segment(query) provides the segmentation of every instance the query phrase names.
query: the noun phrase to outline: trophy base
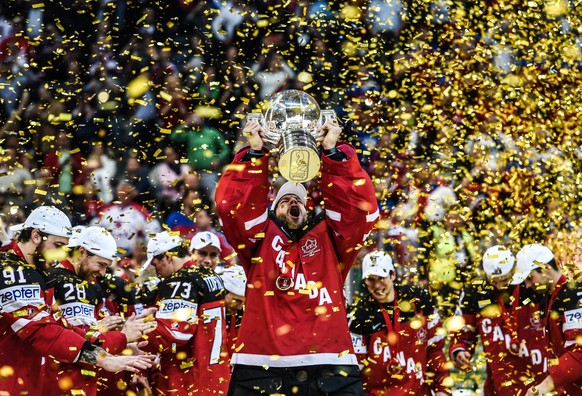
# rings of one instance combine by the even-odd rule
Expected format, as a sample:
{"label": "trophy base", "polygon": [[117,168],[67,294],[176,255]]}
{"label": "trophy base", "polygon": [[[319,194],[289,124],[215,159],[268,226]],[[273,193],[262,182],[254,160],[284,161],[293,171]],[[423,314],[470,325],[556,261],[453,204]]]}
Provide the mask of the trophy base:
{"label": "trophy base", "polygon": [[316,176],[320,169],[320,160],[318,152],[310,148],[302,147],[296,147],[287,151],[281,155],[278,164],[280,174],[289,181],[301,183],[311,180]]}

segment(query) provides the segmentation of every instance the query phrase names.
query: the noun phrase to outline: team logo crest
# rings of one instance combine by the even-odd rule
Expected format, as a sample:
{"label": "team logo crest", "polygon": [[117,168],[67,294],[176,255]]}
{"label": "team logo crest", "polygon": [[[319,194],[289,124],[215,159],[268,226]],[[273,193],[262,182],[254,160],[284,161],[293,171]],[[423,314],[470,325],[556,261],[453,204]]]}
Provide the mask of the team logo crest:
{"label": "team logo crest", "polygon": [[418,339],[421,343],[425,343],[427,337],[427,333],[425,328],[421,327],[418,331],[417,333],[417,337]]}
{"label": "team logo crest", "polygon": [[320,251],[320,250],[317,244],[317,240],[313,239],[308,239],[305,243],[301,248],[302,254],[303,252],[303,257],[311,257],[313,256]]}
{"label": "team logo crest", "polygon": [[540,314],[539,312],[535,312],[530,318],[530,324],[534,330],[540,330],[542,325],[541,321]]}

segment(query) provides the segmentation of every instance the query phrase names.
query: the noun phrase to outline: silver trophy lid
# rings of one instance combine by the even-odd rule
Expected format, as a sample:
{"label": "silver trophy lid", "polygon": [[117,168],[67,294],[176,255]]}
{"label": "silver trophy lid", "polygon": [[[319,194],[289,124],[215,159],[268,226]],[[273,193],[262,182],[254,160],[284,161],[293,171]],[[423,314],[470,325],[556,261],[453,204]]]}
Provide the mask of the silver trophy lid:
{"label": "silver trophy lid", "polygon": [[320,108],[316,100],[310,95],[302,91],[296,90],[287,90],[276,94],[272,97],[270,106],[265,114],[265,120],[267,129],[271,132],[279,135],[285,131],[300,129],[304,130],[311,134],[315,133],[319,123],[320,117]]}

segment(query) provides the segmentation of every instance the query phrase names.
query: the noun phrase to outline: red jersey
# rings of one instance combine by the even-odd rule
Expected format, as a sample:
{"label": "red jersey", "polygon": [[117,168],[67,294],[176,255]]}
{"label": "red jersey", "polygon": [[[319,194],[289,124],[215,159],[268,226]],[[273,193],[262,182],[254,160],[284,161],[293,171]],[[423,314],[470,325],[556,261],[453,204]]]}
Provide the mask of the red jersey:
{"label": "red jersey", "polygon": [[180,396],[226,394],[230,378],[230,370],[226,348],[226,329],[224,299],[224,286],[221,278],[205,267],[194,267],[192,260],[157,285],[157,300],[160,307],[156,315],[158,326],[156,330],[146,336],[150,343],[143,349],[155,353],[160,353],[160,373],[157,386],[159,394],[170,394]]}
{"label": "red jersey", "polygon": [[[309,221],[308,227],[288,233],[269,210],[268,154],[254,161],[242,161],[249,149],[244,149],[236,155],[232,165],[225,171],[216,188],[216,209],[223,224],[223,230],[229,242],[236,250],[247,275],[246,303],[232,364],[275,367],[293,367],[309,365],[357,365],[357,360],[354,354],[346,319],[346,312],[343,288],[344,282],[361,246],[378,216],[375,194],[370,178],[360,166],[354,148],[343,143],[337,147],[348,157],[346,161],[336,161],[322,155],[322,176],[319,185],[324,198],[325,210]],[[293,280],[293,287],[281,291],[276,285],[277,279],[284,273]]]}
{"label": "red jersey", "polygon": [[64,362],[76,362],[86,340],[81,336],[57,323],[50,313],[50,305],[45,299],[45,281],[34,266],[27,263],[15,243],[11,250],[0,252],[0,281],[0,367],[12,368],[13,372],[9,376],[0,376],[0,390],[13,395],[24,394],[43,395],[43,379],[40,374],[43,356],[52,356]]}
{"label": "red jersey", "polygon": [[[127,347],[127,340],[124,334],[118,331],[114,331],[102,334],[97,331],[98,320],[102,319],[104,315],[102,311],[105,298],[104,293],[98,284],[87,282],[79,277],[71,263],[66,260],[61,263],[61,267],[50,269],[45,276],[47,288],[52,289],[55,301],[56,315],[70,325],[74,327],[77,332],[96,343],[112,354],[119,354]],[[100,369],[86,364],[75,364],[57,361],[53,359],[48,359],[43,368],[45,379],[43,395],[48,396],[76,395],[82,392],[87,396],[96,395]],[[71,385],[69,389],[63,389],[64,384]]]}
{"label": "red jersey", "polygon": [[446,357],[443,351],[444,337],[437,332],[442,325],[435,305],[427,291],[416,287],[406,286],[397,288],[395,302],[383,304],[378,303],[369,295],[356,303],[350,308],[348,316],[355,350],[360,364],[365,394],[369,396],[391,395],[396,396],[430,396],[432,391],[450,393],[450,389],[443,382],[449,375]]}
{"label": "red jersey", "polygon": [[240,326],[241,321],[244,313],[244,309],[240,309],[240,310],[227,312],[227,316],[226,320],[227,326],[227,350],[229,354],[229,361],[232,357],[233,352],[234,354],[237,338],[238,340],[238,333]]}
{"label": "red jersey", "polygon": [[[540,298],[523,285],[513,286],[502,292],[498,292],[495,288],[484,281],[474,281],[461,295],[457,315],[463,315],[464,327],[458,331],[451,332],[451,342],[449,349],[451,356],[458,350],[466,350],[473,353],[479,336],[487,359],[487,376],[484,388],[485,396],[495,395],[499,396],[524,394],[532,384],[530,382],[524,383],[523,378],[530,378],[539,382],[546,376],[548,360],[551,356],[548,345],[548,341],[540,315]],[[507,313],[507,319],[504,319],[503,311]]]}
{"label": "red jersey", "polygon": [[[105,295],[105,304],[104,311],[111,314],[117,314],[126,319],[133,314],[140,314],[143,309],[142,304],[137,301],[137,288],[124,279],[109,272],[106,272],[105,276],[99,278],[98,282]],[[97,393],[98,395],[117,396],[126,396],[130,390],[137,394],[138,390],[132,383],[132,377],[136,374],[126,371],[115,373],[100,369],[98,372],[99,379]]]}
{"label": "red jersey", "polygon": [[110,314],[117,314],[125,319],[129,317],[133,314],[139,315],[143,310],[143,305],[138,299],[138,294],[139,288],[136,283],[130,283],[125,279],[110,272],[106,272],[104,276],[98,278],[98,283],[102,290],[105,296],[105,310]]}
{"label": "red jersey", "polygon": [[555,365],[550,365],[549,372],[556,388],[563,388],[567,395],[573,396],[582,394],[582,349],[579,340],[582,335],[582,284],[567,280],[563,275],[558,282],[548,302],[547,314],[543,316],[548,326],[550,343],[553,351],[558,360]]}

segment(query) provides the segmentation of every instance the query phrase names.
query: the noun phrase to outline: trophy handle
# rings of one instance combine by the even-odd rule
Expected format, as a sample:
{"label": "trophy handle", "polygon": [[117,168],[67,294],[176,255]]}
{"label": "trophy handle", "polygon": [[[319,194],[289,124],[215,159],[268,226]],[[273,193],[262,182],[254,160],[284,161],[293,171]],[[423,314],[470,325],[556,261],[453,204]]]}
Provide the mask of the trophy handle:
{"label": "trophy handle", "polygon": [[271,146],[271,148],[274,148],[278,146],[280,141],[281,141],[281,135],[277,133],[270,132],[265,127],[265,132],[262,136],[262,139],[264,143]]}

